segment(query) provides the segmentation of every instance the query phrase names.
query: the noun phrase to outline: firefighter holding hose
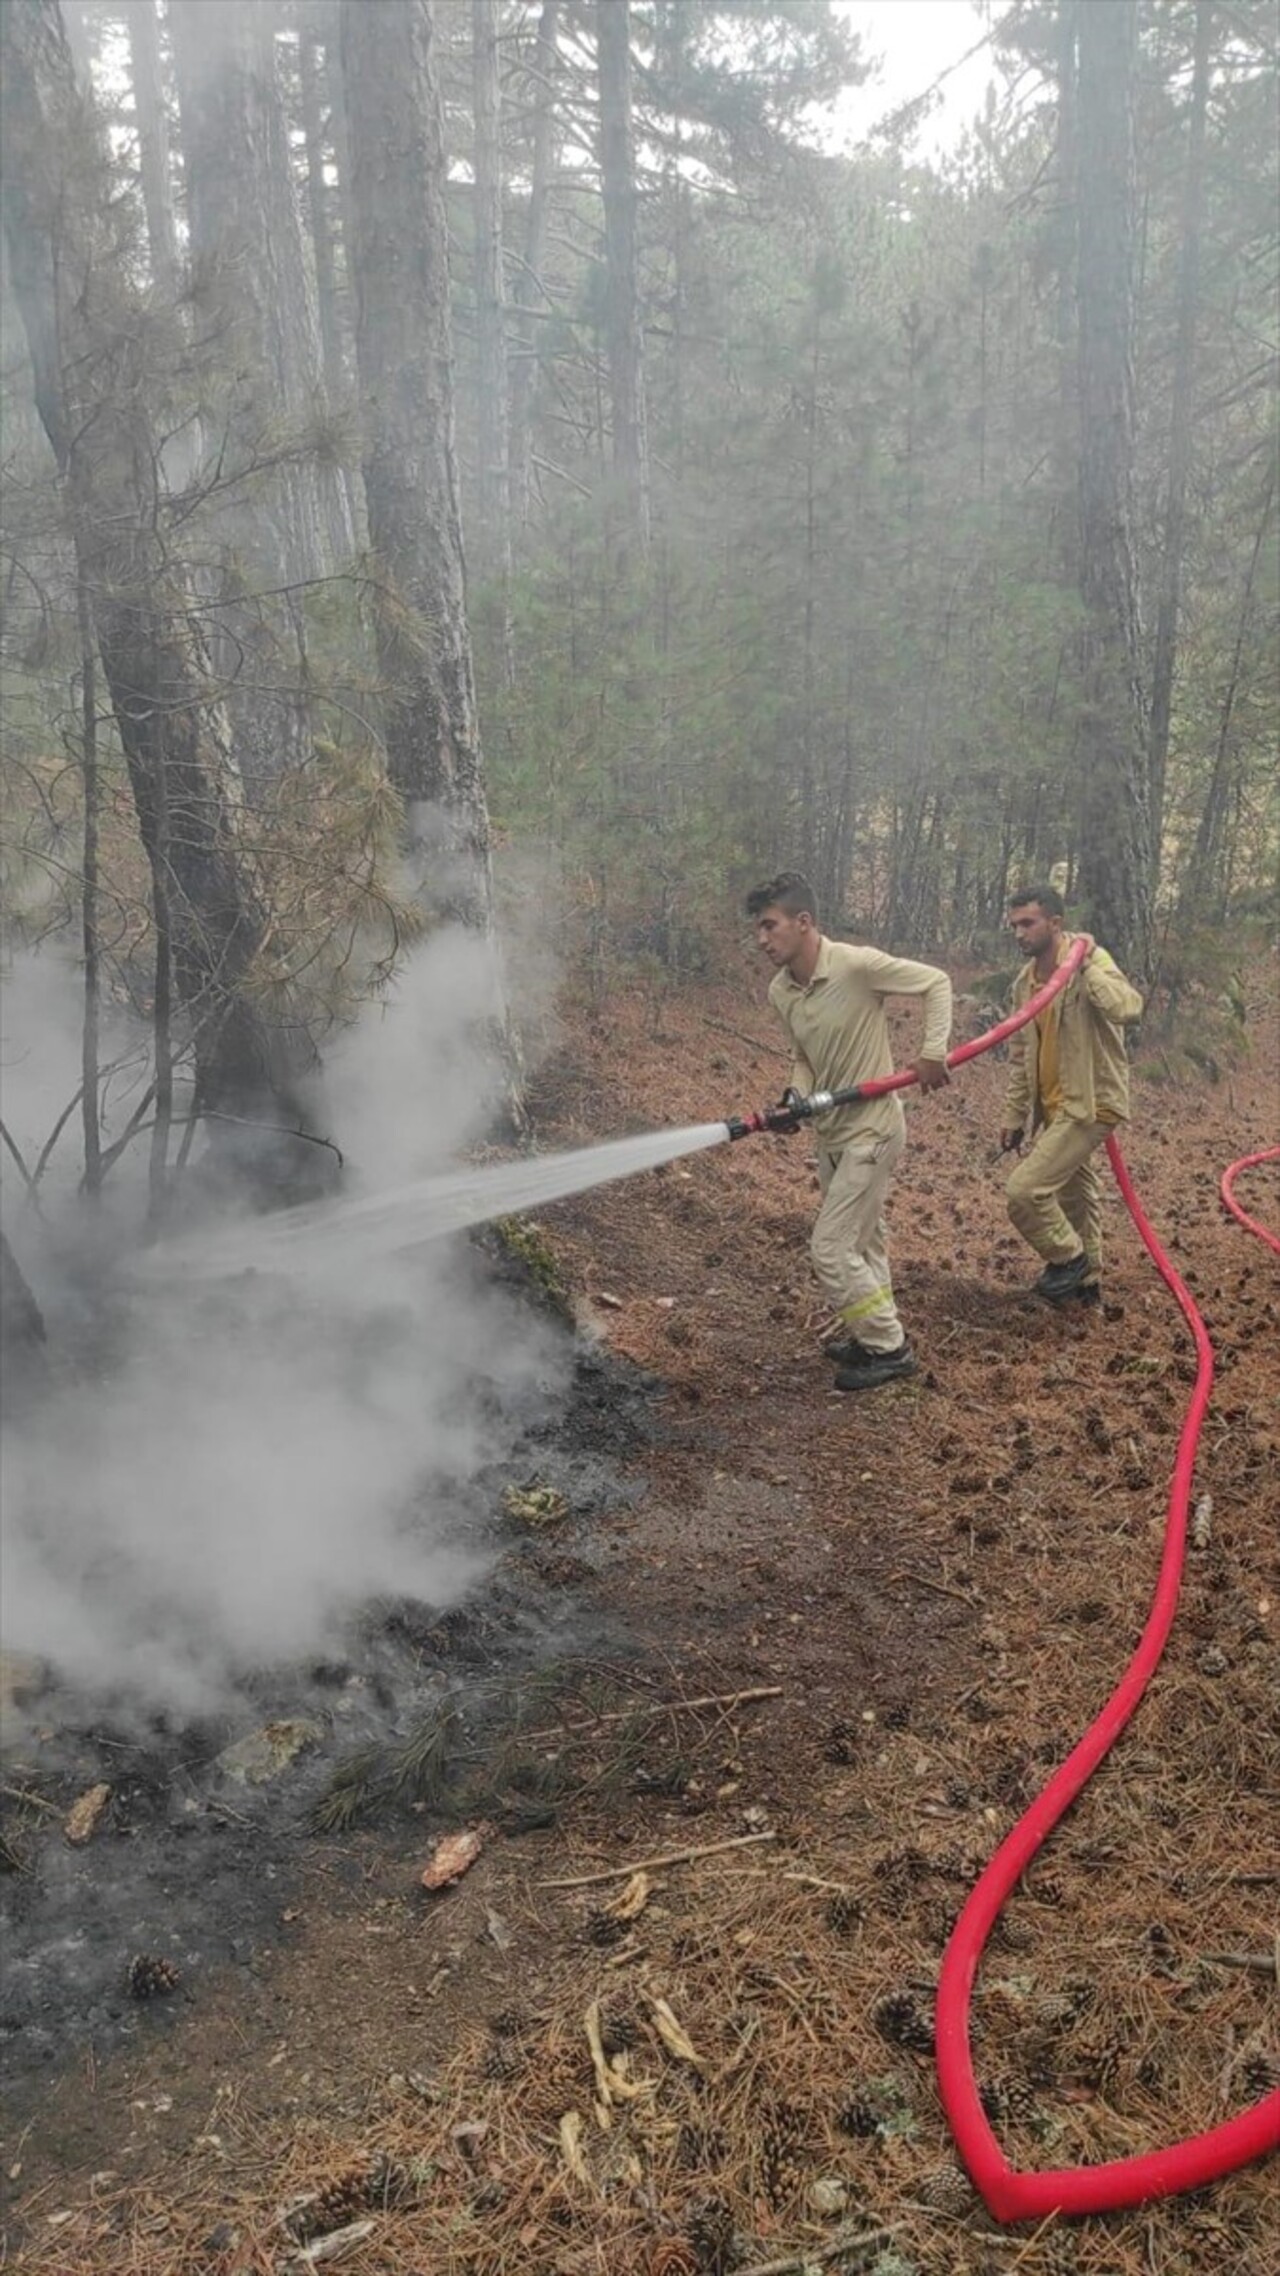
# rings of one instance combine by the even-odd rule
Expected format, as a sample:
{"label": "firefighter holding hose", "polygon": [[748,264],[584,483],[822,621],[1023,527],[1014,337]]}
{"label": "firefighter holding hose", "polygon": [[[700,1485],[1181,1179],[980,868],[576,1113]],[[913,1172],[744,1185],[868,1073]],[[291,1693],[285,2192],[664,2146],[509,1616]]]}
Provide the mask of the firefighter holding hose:
{"label": "firefighter holding hose", "polygon": [[[951,1023],[951,982],[940,968],[891,956],[873,947],[832,942],[819,930],[814,893],[804,877],[789,871],[750,892],[746,904],[760,946],[776,970],[768,995],[794,1051],[791,1083],[797,1092],[838,1091],[889,1074],[894,1066],[884,1003],[889,996],[923,996],[926,1023],[914,1074],[922,1089],[937,1089],[949,1080],[945,1062]],[[811,1256],[818,1281],[842,1329],[824,1348],[837,1367],[836,1387],[845,1393],[868,1389],[914,1374],[916,1364],[895,1306],[886,1246],[885,1204],[891,1175],[905,1143],[905,1121],[897,1093],[833,1106],[815,1119],[822,1204],[811,1237]],[[774,1111],[768,1127],[795,1129]]]}
{"label": "firefighter holding hose", "polygon": [[[1007,1151],[1019,1150],[1029,1121],[1033,1143],[1008,1180],[1007,1201],[1011,1222],[1045,1263],[1034,1290],[1047,1301],[1097,1303],[1100,1293],[1101,1243],[1100,1183],[1093,1157],[1112,1129],[1130,1118],[1130,1086],[1123,1026],[1141,1016],[1143,1001],[1109,955],[1086,935],[1087,951],[1079,970],[1050,1004],[1010,1039],[1010,1073],[1000,1145]],[[1065,903],[1056,888],[1032,885],[1010,897],[1009,923],[1026,961],[1013,986],[1015,1011],[1049,980],[1079,937],[1064,930]]]}

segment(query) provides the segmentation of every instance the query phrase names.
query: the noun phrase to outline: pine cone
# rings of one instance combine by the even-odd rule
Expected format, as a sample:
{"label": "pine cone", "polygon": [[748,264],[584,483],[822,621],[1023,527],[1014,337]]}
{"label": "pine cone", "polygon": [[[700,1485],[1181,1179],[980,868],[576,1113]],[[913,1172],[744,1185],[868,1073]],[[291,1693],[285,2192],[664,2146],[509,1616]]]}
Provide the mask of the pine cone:
{"label": "pine cone", "polygon": [[526,2018],[520,2010],[512,2008],[498,2010],[488,2018],[489,2028],[495,2038],[506,2039],[519,2037],[526,2028]]}
{"label": "pine cone", "polygon": [[823,1760],[838,1766],[849,1766],[857,1759],[859,1733],[856,1726],[838,1722],[832,1726],[823,1748]]}
{"label": "pine cone", "polygon": [[604,1910],[595,1910],[587,1916],[584,1925],[585,1934],[589,1942],[598,1947],[607,1948],[620,1942],[628,1932],[628,1924]]}
{"label": "pine cone", "polygon": [[862,1923],[862,1907],[848,1891],[842,1891],[832,1895],[825,1908],[826,1925],[836,1934],[845,1935],[853,1933]]}
{"label": "pine cone", "polygon": [[419,2194],[418,2185],[410,2168],[386,2153],[378,2153],[366,2169],[366,2205],[369,2209],[385,2211],[407,2207],[416,2203]]}
{"label": "pine cone", "polygon": [[706,2173],[724,2161],[728,2146],[724,2133],[716,2126],[703,2127],[685,2122],[680,2125],[677,2137],[676,2152],[677,2162],[686,2170],[698,2173]]}
{"label": "pine cone", "polygon": [[835,2123],[840,2132],[855,2139],[872,2139],[879,2133],[880,2115],[872,2104],[856,2091],[846,2096],[836,2108]]}
{"label": "pine cone", "polygon": [[924,2008],[913,1993],[905,1991],[888,1994],[877,2001],[872,2011],[872,2021],[879,2034],[892,2043],[923,2054],[932,2053],[934,2046],[934,2023],[931,2008]]}
{"label": "pine cone", "polygon": [[507,2080],[519,2074],[523,2066],[519,2055],[509,2043],[501,2040],[493,2040],[486,2046],[481,2063],[482,2075],[488,2080],[496,2082]]}
{"label": "pine cone", "polygon": [[1075,2016],[1078,2020],[1090,2013],[1096,2004],[1097,1988],[1095,1981],[1088,1977],[1076,1975],[1067,1979],[1064,1988],[1072,2003]]}
{"label": "pine cone", "polygon": [[1007,2120],[1024,2125],[1034,2123],[1039,2115],[1039,2108],[1034,2091],[1029,2083],[1017,2074],[995,2073],[988,2082],[980,2088],[980,2099],[985,2113],[992,2124]]}
{"label": "pine cone", "polygon": [[1033,1901],[1047,1906],[1060,1907],[1065,1899],[1065,1890],[1061,1877],[1049,1872],[1035,1875],[1026,1886],[1026,1892]]}
{"label": "pine cone", "polygon": [[731,2209],[726,2199],[718,2194],[712,2193],[695,2200],[689,2209],[685,2222],[685,2233],[696,2257],[700,2276],[728,2276],[734,2255],[734,2230]]}
{"label": "pine cone", "polygon": [[952,2165],[931,2170],[922,2176],[915,2192],[916,2201],[931,2211],[957,2220],[966,2219],[974,2209],[973,2191],[963,2174]]}
{"label": "pine cone", "polygon": [[775,2211],[798,2192],[804,2178],[803,2165],[809,2130],[807,2114],[801,2106],[782,2099],[772,2102],[765,2113],[761,2133],[761,2176],[765,2194]]}
{"label": "pine cone", "polygon": [[623,2011],[602,2016],[600,2029],[602,2049],[608,2058],[633,2050],[642,2043],[642,2031],[635,2017]]}
{"label": "pine cone", "polygon": [[1079,2020],[1081,2012],[1069,1989],[1046,1995],[1037,2002],[1034,2011],[1034,2022],[1042,2029],[1052,2031],[1067,2031]]}
{"label": "pine cone", "polygon": [[336,2171],[289,2213],[287,2223],[290,2231],[300,2243],[308,2243],[350,2223],[368,2211],[370,2200],[370,2166],[366,2160]]}
{"label": "pine cone", "polygon": [[1263,2050],[1256,2050],[1245,2057],[1240,2067],[1240,2080],[1245,2093],[1253,2099],[1261,2099],[1280,2087],[1280,2055]]}
{"label": "pine cone", "polygon": [[180,1973],[174,1964],[161,1957],[138,1953],[131,1962],[127,1979],[129,1992],[135,2000],[144,2001],[159,1996],[167,1996],[176,1990],[181,1981]]}
{"label": "pine cone", "polygon": [[882,1854],[873,1867],[876,1878],[885,1881],[916,1881],[927,1877],[936,1867],[917,1847],[910,1846]]}
{"label": "pine cone", "polygon": [[1080,2045],[1074,2050],[1071,2066],[1072,2072],[1096,2091],[1105,2092],[1115,2081],[1124,2050],[1114,2039],[1101,2034]]}
{"label": "pine cone", "polygon": [[992,1933],[991,1941],[996,1949],[1014,1953],[1024,1952],[1032,1948],[1036,1940],[1035,1933],[1030,1924],[1004,1913],[999,1918]]}

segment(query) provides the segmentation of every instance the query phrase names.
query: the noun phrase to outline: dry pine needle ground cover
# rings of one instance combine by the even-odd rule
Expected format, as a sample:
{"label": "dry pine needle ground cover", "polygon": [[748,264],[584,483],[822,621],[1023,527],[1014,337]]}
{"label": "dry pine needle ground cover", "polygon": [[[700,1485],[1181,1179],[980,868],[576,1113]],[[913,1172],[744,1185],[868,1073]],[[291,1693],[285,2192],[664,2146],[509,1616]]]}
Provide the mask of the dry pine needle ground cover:
{"label": "dry pine needle ground cover", "polygon": [[[243,2060],[207,2077],[207,2114],[131,2147],[86,2181],[37,2158],[11,2263],[45,2276],[267,2276],[337,2264],[361,2276],[727,2276],[732,2269],[871,2269],[879,2276],[1271,2276],[1280,2232],[1280,2176],[1273,2162],[1190,2200],[1013,2235],[991,2225],[956,2164],[930,2062],[933,1984],[949,1927],[981,1863],[1105,1700],[1146,1616],[1190,1366],[1189,1339],[1116,1204],[1103,1312],[1058,1317],[1025,1298],[1028,1262],[1005,1226],[993,1150],[1003,1070],[984,1061],[942,1099],[917,1106],[892,1208],[898,1293],[922,1362],[917,1381],[854,1404],[830,1393],[803,1248],[814,1195],[803,1142],[750,1142],[549,1213],[545,1230],[588,1323],[664,1385],[638,1508],[611,1523],[596,1591],[643,1648],[617,1699],[777,1691],[741,1707],[659,1717],[622,1783],[609,1777],[612,1725],[578,1743],[578,1803],[537,1847],[497,1843],[427,1915],[402,1857],[369,1866],[381,1922],[336,1917],[292,1958],[280,1992],[328,2055],[282,2095],[233,1985],[214,1995],[150,2063],[147,2088],[200,2071],[220,2001],[244,2041]],[[1215,1180],[1225,1160],[1270,1138],[1275,1008],[1262,1015],[1249,1065],[1194,1100],[1142,1079],[1129,1154],[1142,1196],[1209,1316],[1221,1367],[1197,1477],[1202,1521],[1166,1663],[1127,1735],[1026,1877],[987,1952],[973,2012],[977,2063],[989,2115],[1017,2163],[1066,2164],[1122,2156],[1215,2123],[1280,2081],[1276,1926],[1280,1711],[1276,1648],[1277,1278],[1270,1256],[1220,1215]],[[571,1018],[541,1081],[543,1139],[555,1143],[715,1114],[776,1094],[781,1069],[753,985],[737,979],[662,1004],[624,996],[595,1021]],[[451,1989],[403,2055],[404,1984],[443,1935],[454,1938]],[[750,1835],[742,1846],[630,1876],[632,1862]],[[1241,1198],[1280,1224],[1280,1181],[1259,1172]],[[121,2074],[115,2124],[139,2131],[138,2073]]]}

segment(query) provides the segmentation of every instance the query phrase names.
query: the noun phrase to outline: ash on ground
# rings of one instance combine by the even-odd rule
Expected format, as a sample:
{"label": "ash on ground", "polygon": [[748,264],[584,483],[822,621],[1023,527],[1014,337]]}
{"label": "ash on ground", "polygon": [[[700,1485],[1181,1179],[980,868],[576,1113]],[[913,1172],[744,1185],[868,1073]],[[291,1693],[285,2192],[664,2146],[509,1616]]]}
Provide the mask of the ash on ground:
{"label": "ash on ground", "polygon": [[[649,1382],[626,1364],[578,1347],[567,1388],[526,1389],[493,1434],[503,1457],[455,1487],[450,1522],[459,1546],[491,1566],[467,1600],[444,1608],[402,1599],[369,1605],[331,1658],[254,1674],[216,1717],[182,1723],[78,1700],[65,1682],[34,1689],[9,1717],[0,1802],[0,1927],[7,1960],[0,2033],[11,2111],[37,2102],[51,2075],[74,2054],[100,2056],[171,2025],[213,1970],[252,1969],[283,1939],[290,1900],[318,1849],[356,1884],[362,1869],[339,1835],[316,1833],[316,1810],[342,1764],[404,1742],[437,1712],[451,1711],[465,1746],[480,1751],[503,1701],[525,1676],[628,1647],[582,1611],[576,1588],[611,1555],[606,1519],[636,1499],[623,1465],[651,1435]],[[565,1513],[552,1529],[525,1527],[510,1512],[533,1482]],[[64,1832],[71,1806],[97,1785],[111,1789],[88,1839],[77,1845]],[[425,1818],[393,1807],[379,1819],[389,1843],[421,1848]],[[161,1986],[165,1996],[138,1998],[140,1981]]]}

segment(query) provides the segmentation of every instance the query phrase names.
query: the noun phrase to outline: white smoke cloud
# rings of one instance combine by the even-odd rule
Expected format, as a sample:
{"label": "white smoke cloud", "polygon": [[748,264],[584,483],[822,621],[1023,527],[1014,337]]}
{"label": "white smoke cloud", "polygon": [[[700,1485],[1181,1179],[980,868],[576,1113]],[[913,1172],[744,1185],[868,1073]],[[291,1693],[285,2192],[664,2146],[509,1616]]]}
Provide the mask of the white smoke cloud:
{"label": "white smoke cloud", "polygon": [[[47,1659],[74,1688],[192,1712],[215,1705],[237,1674],[330,1649],[358,1607],[379,1594],[411,1595],[437,1605],[456,1600],[485,1562],[459,1515],[464,1483],[511,1445],[520,1399],[553,1386],[566,1361],[548,1330],[507,1294],[483,1283],[469,1252],[445,1241],[365,1262],[346,1246],[327,1268],[319,1230],[301,1276],[271,1252],[268,1270],[202,1283],[179,1271],[137,1284],[67,1268],[77,1204],[67,1200],[52,1242],[38,1233],[6,1180],[6,1225],[47,1315],[59,1381],[49,1397],[9,1418],[3,1449],[3,1584],[0,1625],[6,1649]],[[322,1122],[349,1155],[348,1193],[382,1194],[443,1164],[482,1127],[495,1080],[477,1045],[477,1024],[492,1006],[492,976],[473,936],[437,934],[331,1054]],[[47,1126],[48,1099],[69,1097],[79,1076],[74,973],[22,974],[7,1007],[5,1059],[17,1123],[28,1133]],[[22,1031],[32,1009],[39,1015],[39,1042]]]}

